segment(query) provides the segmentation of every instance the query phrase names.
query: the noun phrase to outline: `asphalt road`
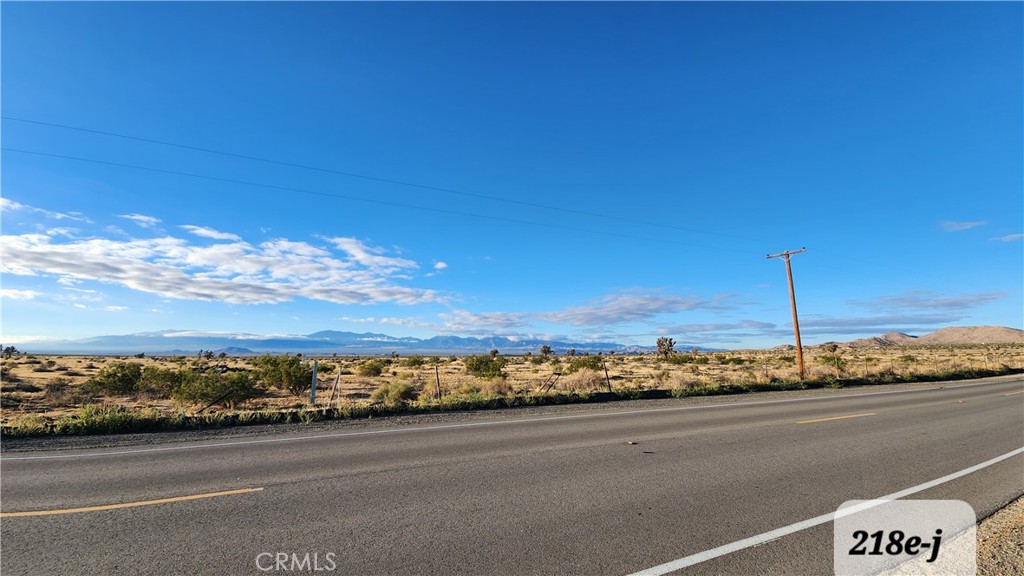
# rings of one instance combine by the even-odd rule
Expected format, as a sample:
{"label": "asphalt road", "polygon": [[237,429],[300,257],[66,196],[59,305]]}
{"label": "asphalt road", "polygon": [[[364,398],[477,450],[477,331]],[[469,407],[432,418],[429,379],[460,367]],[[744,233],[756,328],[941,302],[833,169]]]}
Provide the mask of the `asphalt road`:
{"label": "asphalt road", "polygon": [[[564,414],[546,415],[528,410],[494,418],[419,426],[394,426],[385,421],[364,429],[103,449],[44,452],[4,452],[0,465],[0,568],[3,574],[476,574],[631,574],[833,512],[843,501],[887,496],[1017,451],[1001,461],[907,496],[914,499],[959,499],[970,503],[981,518],[1024,493],[1024,379],[905,388],[880,387],[816,397],[775,395],[767,402],[757,395],[714,402],[659,403],[654,409],[599,405]],[[763,544],[721,555],[680,570],[679,574],[828,574],[832,572],[832,523],[826,522]],[[242,489],[258,489],[194,499],[152,502]],[[288,563],[274,566],[277,553],[287,554]],[[292,553],[309,565],[292,564]]]}

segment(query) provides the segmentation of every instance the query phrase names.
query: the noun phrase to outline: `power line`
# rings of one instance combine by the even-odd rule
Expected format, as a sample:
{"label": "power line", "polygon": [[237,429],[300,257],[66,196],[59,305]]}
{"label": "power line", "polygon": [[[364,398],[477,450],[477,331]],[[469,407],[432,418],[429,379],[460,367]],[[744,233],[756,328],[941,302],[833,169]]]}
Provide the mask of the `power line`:
{"label": "power line", "polygon": [[761,242],[761,240],[748,238],[717,232],[712,232],[600,213],[506,198],[490,195],[373,176],[309,165],[195,146],[68,125],[0,115],[1,119],[19,122],[70,130],[201,152],[294,168],[315,171],[381,183],[396,185],[475,198],[584,216],[602,218],[622,222],[722,237],[752,242]]}
{"label": "power line", "polygon": [[100,164],[104,165],[207,180],[227,183],[265,188],[310,195],[348,200],[394,207],[407,208],[464,217],[480,218],[517,224],[551,228],[577,232],[610,236],[655,243],[663,243],[689,247],[733,252],[747,254],[747,251],[685,243],[671,240],[658,239],[600,230],[594,230],[555,224],[548,224],[498,216],[472,213],[368,198],[275,185],[164,169],[79,157],[5,147],[1,147],[2,151]]}
{"label": "power line", "polygon": [[[678,226],[544,204],[397,180],[302,164],[195,146],[57,123],[0,115],[0,119],[100,135],[206,153],[366,180],[379,183],[396,185],[475,198],[584,216],[601,218],[640,225],[715,236],[750,242],[761,242],[761,240],[717,232],[711,232]],[[623,234],[589,230],[557,225],[548,225],[500,217],[467,213],[338,195],[332,197],[386,205],[409,207],[423,210],[524,224],[650,241],[656,241],[679,245],[706,248],[702,246],[672,241],[664,241]],[[215,179],[211,177],[67,156],[49,154],[50,156],[124,167],[200,178]],[[845,254],[831,253],[836,257],[894,271],[906,272],[905,268],[857,258]],[[914,274],[937,280],[942,280],[926,271],[919,271]],[[268,185],[221,179],[225,181],[249,185],[267,187]],[[10,151],[42,155],[48,154],[4,148]],[[301,191],[303,193],[332,196],[331,194],[309,191]],[[713,248],[740,253],[745,251]],[[889,278],[872,274],[867,275],[879,278]],[[280,188],[289,191],[299,191],[282,187]],[[825,265],[818,268],[830,268]]]}

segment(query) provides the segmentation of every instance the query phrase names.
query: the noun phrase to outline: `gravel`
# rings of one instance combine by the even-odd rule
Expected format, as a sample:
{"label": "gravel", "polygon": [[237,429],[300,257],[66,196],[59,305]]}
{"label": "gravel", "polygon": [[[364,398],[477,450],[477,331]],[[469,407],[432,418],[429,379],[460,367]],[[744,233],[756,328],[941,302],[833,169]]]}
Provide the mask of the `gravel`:
{"label": "gravel", "polygon": [[1004,576],[1014,574],[1024,574],[1024,496],[1014,501],[980,523],[977,534],[978,546],[978,558],[977,575],[982,576]]}

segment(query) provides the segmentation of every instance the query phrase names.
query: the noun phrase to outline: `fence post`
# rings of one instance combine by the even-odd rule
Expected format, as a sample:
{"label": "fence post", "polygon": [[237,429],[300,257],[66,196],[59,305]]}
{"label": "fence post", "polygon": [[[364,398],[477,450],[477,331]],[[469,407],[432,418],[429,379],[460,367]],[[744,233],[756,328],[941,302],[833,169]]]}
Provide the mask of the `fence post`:
{"label": "fence post", "polygon": [[439,368],[437,364],[435,364],[435,371],[436,385],[438,401],[442,400],[442,394],[440,381],[439,376]]}
{"label": "fence post", "polygon": [[316,397],[317,379],[318,381],[317,372],[318,365],[316,359],[314,359],[313,366],[311,388],[311,393],[310,400],[311,406],[315,406]]}

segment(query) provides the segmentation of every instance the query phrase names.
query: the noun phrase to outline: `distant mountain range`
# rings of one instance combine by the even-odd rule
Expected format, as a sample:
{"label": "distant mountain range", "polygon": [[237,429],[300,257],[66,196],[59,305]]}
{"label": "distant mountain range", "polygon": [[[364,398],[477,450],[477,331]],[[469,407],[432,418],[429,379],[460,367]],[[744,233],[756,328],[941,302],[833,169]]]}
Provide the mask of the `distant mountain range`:
{"label": "distant mountain range", "polygon": [[[388,354],[392,352],[428,354],[480,354],[496,348],[503,354],[537,353],[541,346],[547,345],[560,355],[570,348],[580,352],[603,352],[626,353],[655,351],[654,347],[634,346],[611,342],[570,342],[535,339],[513,339],[499,336],[481,337],[436,336],[431,338],[397,337],[376,333],[359,333],[336,331],[321,331],[306,335],[276,335],[272,336],[170,330],[122,335],[101,336],[77,340],[57,340],[26,342],[16,345],[25,352],[83,354],[194,354],[200,350],[208,350],[235,355],[270,353],[339,354]],[[692,346],[676,345],[678,350],[690,350]]]}
{"label": "distant mountain range", "polygon": [[[571,349],[581,352],[647,353],[656,351],[656,347],[628,345],[611,342],[571,342],[536,339],[516,339],[498,336],[480,337],[438,336],[430,338],[398,337],[377,333],[359,333],[336,331],[321,331],[306,335],[262,335],[173,330],[121,335],[111,335],[75,340],[47,340],[19,343],[16,348],[29,353],[101,354],[171,354],[190,355],[202,350],[238,355],[281,353],[370,355],[397,352],[401,354],[483,354],[494,348],[503,354],[536,353],[546,344],[560,355]],[[894,331],[877,337],[854,340],[845,344],[856,347],[883,347],[907,345],[942,345],[1024,343],[1024,331],[1006,327],[977,326],[944,328],[918,337]],[[675,350],[683,352],[696,348],[702,351],[719,351],[714,349],[676,343]]]}

